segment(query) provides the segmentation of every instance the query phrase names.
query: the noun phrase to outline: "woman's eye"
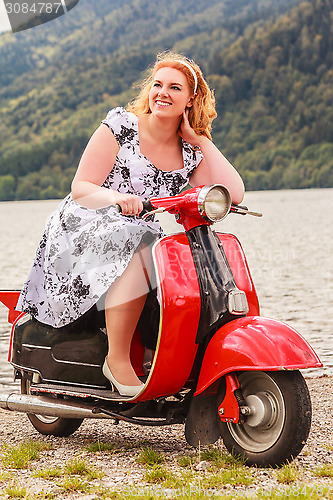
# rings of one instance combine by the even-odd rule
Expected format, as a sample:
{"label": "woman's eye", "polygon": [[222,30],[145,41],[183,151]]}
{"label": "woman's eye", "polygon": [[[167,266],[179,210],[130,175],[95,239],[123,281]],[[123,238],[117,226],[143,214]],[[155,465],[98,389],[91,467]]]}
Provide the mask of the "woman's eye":
{"label": "woman's eye", "polygon": [[160,87],[161,85],[161,84],[156,82],[152,85],[155,87]]}
{"label": "woman's eye", "polygon": [[176,86],[175,86],[170,87],[174,90],[176,90],[180,91],[182,89],[180,87]]}

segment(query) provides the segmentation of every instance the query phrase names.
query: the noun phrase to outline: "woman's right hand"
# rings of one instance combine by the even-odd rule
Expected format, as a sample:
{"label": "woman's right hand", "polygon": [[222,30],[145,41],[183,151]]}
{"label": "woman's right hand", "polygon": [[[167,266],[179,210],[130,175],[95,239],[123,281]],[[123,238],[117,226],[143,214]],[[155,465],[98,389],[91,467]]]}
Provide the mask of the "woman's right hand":
{"label": "woman's right hand", "polygon": [[114,203],[120,205],[121,209],[121,213],[124,215],[138,215],[143,211],[143,206],[142,202],[138,196],[130,194],[125,194],[117,192],[113,192],[115,193],[114,198]]}

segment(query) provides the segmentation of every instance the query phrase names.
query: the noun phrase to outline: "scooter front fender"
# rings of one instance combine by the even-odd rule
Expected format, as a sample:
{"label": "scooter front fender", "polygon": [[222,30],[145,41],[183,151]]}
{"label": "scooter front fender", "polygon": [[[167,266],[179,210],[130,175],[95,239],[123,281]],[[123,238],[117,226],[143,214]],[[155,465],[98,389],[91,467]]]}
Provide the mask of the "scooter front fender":
{"label": "scooter front fender", "polygon": [[209,343],[204,356],[195,396],[201,393],[217,380],[228,373],[238,371],[268,371],[300,369],[323,366],[321,361],[307,341],[295,330],[286,324],[272,319],[259,316],[250,316],[237,319],[221,327],[215,334]]}

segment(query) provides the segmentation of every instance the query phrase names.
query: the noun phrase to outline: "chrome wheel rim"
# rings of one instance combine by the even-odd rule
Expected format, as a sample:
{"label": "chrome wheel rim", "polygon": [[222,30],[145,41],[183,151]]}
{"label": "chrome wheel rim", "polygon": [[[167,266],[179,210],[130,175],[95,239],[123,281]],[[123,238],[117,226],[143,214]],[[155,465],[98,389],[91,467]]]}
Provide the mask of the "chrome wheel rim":
{"label": "chrome wheel rim", "polygon": [[276,382],[267,374],[263,372],[244,372],[239,376],[239,380],[245,400],[251,411],[244,424],[237,424],[227,423],[229,431],[234,440],[245,450],[256,453],[265,451],[272,447],[278,440],[283,430],[285,421],[286,410],[283,396]]}

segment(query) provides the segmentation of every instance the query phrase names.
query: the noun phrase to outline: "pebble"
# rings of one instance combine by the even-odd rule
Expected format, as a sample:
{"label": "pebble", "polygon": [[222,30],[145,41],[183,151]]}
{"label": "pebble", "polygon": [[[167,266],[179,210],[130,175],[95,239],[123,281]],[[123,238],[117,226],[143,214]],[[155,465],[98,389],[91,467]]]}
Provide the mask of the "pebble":
{"label": "pebble", "polygon": [[195,469],[198,470],[206,470],[208,469],[210,464],[208,463],[210,462],[205,461],[201,461],[196,465]]}

